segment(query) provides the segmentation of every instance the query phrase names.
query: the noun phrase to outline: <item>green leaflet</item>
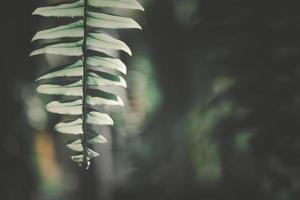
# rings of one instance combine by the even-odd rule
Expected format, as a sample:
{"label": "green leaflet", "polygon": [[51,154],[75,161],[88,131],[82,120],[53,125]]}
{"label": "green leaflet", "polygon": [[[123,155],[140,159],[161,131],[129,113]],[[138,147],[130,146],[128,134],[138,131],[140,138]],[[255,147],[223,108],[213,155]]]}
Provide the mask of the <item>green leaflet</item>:
{"label": "green leaflet", "polygon": [[80,37],[82,38],[84,34],[83,31],[83,20],[81,20],[68,24],[64,25],[37,32],[33,38],[32,41],[38,40],[41,39],[53,39],[66,38],[68,37],[73,38]]}
{"label": "green leaflet", "polygon": [[90,112],[89,112],[87,116],[87,123],[91,124],[100,125],[113,125],[113,121],[109,115],[107,114],[94,111]]}
{"label": "green leaflet", "polygon": [[98,72],[98,74],[91,72],[87,74],[87,82],[89,86],[120,86],[126,88],[127,86],[126,81],[120,76],[116,76],[108,73],[102,72]]}
{"label": "green leaflet", "polygon": [[55,130],[61,133],[74,135],[78,135],[83,134],[82,123],[82,119],[78,119],[70,122],[62,122],[55,125]]}
{"label": "green leaflet", "polygon": [[81,139],[77,139],[74,141],[72,141],[67,144],[67,148],[68,147],[72,150],[74,151],[81,152],[83,151],[83,148]]}
{"label": "green leaflet", "polygon": [[133,0],[89,0],[88,3],[91,6],[96,7],[100,7],[116,8],[133,9],[140,10],[144,10],[143,8],[137,1]]}
{"label": "green leaflet", "polygon": [[32,14],[47,17],[57,17],[57,20],[61,17],[69,23],[62,24],[43,30],[38,31],[34,36],[32,41],[41,40],[43,45],[38,46],[29,56],[35,56],[47,54],[70,57],[77,60],[65,65],[55,67],[37,79],[38,83],[37,92],[42,94],[51,95],[59,95],[60,100],[54,100],[46,105],[47,111],[64,116],[69,120],[55,124],[55,130],[60,133],[68,135],[69,142],[65,145],[69,148],[77,153],[71,159],[87,168],[89,167],[91,159],[99,155],[99,154],[91,149],[91,145],[107,143],[107,140],[100,134],[96,130],[99,125],[113,125],[114,123],[111,117],[105,111],[99,112],[98,109],[104,110],[109,106],[124,106],[123,100],[116,94],[115,90],[110,91],[112,87],[127,87],[125,79],[119,73],[126,74],[126,67],[124,63],[116,57],[118,51],[123,51],[130,55],[132,54],[130,48],[122,41],[111,36],[105,32],[117,29],[141,29],[141,26],[133,19],[101,12],[108,10],[101,8],[120,9],[130,9],[143,10],[142,6],[136,0],[78,0],[74,2],[38,8]]}
{"label": "green leaflet", "polygon": [[81,99],[70,102],[63,103],[56,101],[54,101],[48,104],[47,105],[46,107],[47,111],[54,113],[68,115],[78,115],[82,114],[82,101]]}
{"label": "green leaflet", "polygon": [[[68,147],[74,151],[81,152],[83,151],[83,148],[81,139],[76,139],[74,140],[73,140],[69,142],[68,141],[67,147]],[[102,135],[98,135],[94,137],[89,136],[88,139],[88,143],[91,144],[103,144],[107,143],[107,140]]]}
{"label": "green leaflet", "polygon": [[132,28],[141,29],[141,26],[131,18],[122,17],[111,15],[101,13],[89,12],[88,11],[88,15],[87,24],[88,26],[98,28],[117,29]]}
{"label": "green leaflet", "polygon": [[120,59],[110,58],[96,56],[92,56],[87,58],[87,64],[93,67],[95,67],[91,69],[98,71],[96,70],[100,70],[103,66],[105,68],[114,69],[121,72],[121,73],[126,74],[127,70],[125,65]]}
{"label": "green leaflet", "polygon": [[105,139],[102,135],[99,135],[93,138],[88,140],[88,143],[91,144],[100,144],[107,143],[106,137]]}
{"label": "green leaflet", "polygon": [[122,100],[118,95],[116,100],[104,98],[98,97],[87,96],[87,103],[92,106],[101,105],[99,106],[104,105],[112,105],[123,106],[124,104],[123,100]]}
{"label": "green leaflet", "polygon": [[83,76],[83,64],[81,60],[78,61],[62,69],[56,69],[52,70],[46,74],[38,78],[37,80],[49,79],[53,78],[66,77],[70,77]]}
{"label": "green leaflet", "polygon": [[[88,103],[89,96],[92,97],[96,97],[103,98],[109,101],[114,101],[119,102],[112,105],[118,105],[119,103],[123,105],[124,105],[124,103],[122,99],[117,95],[115,93],[111,93],[111,92],[101,88],[104,88],[102,87],[96,87],[89,90],[92,92],[97,94],[95,95],[96,94],[87,95],[87,99],[86,99]],[[92,106],[95,106],[99,104],[97,104],[93,105],[93,103],[89,104]]]}
{"label": "green leaflet", "polygon": [[[75,162],[80,163],[84,162],[83,161],[84,156],[81,154],[82,155],[71,156],[71,159]],[[90,159],[90,158],[89,157],[89,159]]]}
{"label": "green leaflet", "polygon": [[71,96],[81,96],[83,95],[82,88],[82,80],[78,81],[78,82],[66,85],[61,85],[45,84],[41,84],[41,85],[37,87],[37,92],[44,94],[60,95]]}
{"label": "green leaflet", "polygon": [[46,46],[36,50],[31,53],[30,56],[33,56],[43,54],[50,54],[68,56],[81,56],[83,55],[82,48],[81,49],[83,40],[82,42],[82,40],[78,42],[66,43],[62,43],[51,45]]}
{"label": "green leaflet", "polygon": [[125,43],[110,36],[106,34],[102,33],[89,33],[87,37],[87,45],[88,49],[104,53],[110,55],[106,52],[114,50],[121,50],[129,54],[130,55],[132,55],[132,53],[130,49]]}
{"label": "green leaflet", "polygon": [[[82,140],[80,139],[75,139],[77,140],[70,141],[67,145],[71,150],[79,152],[82,152],[83,150]],[[91,144],[102,144],[107,143],[107,140],[101,135],[99,135],[93,138],[89,139],[88,138],[88,143]]]}
{"label": "green leaflet", "polygon": [[[88,161],[93,158],[99,156],[99,155],[98,153],[94,151],[89,148],[87,148],[87,159]],[[82,163],[84,158],[85,157],[81,154],[74,156],[71,157],[73,161],[80,163]],[[88,165],[89,167],[89,164]]]}
{"label": "green leaflet", "polygon": [[37,8],[33,13],[33,15],[39,15],[47,17],[82,17],[84,14],[84,2],[83,0],[79,0],[79,1],[72,3],[63,4],[58,6],[53,6]]}

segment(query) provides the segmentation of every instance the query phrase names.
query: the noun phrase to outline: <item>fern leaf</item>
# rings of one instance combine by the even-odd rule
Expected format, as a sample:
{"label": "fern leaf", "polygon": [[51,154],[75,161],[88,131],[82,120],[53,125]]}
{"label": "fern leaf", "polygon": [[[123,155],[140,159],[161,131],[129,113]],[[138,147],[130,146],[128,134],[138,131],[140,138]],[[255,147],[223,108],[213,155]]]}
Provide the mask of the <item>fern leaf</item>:
{"label": "fern leaf", "polygon": [[60,95],[71,96],[78,96],[82,97],[83,95],[83,90],[82,92],[83,86],[82,81],[80,80],[76,82],[71,84],[63,85],[46,84],[42,84],[37,87],[37,92],[44,94]]}
{"label": "fern leaf", "polygon": [[86,122],[90,124],[103,125],[113,125],[114,123],[112,119],[109,115],[105,113],[101,113],[96,111],[92,111],[87,114],[87,117]]}
{"label": "fern leaf", "polygon": [[69,122],[62,122],[55,125],[56,132],[57,131],[61,133],[73,135],[81,135],[85,134],[83,132],[82,126],[83,122],[82,119],[76,119],[76,120]]}
{"label": "fern leaf", "polygon": [[35,36],[33,37],[32,41],[38,40],[41,39],[55,39],[71,37],[74,38],[79,37],[83,37],[84,33],[83,32],[83,20],[81,20],[68,24],[64,25],[49,29],[42,31],[37,32]]}
{"label": "fern leaf", "polygon": [[143,8],[137,1],[133,0],[89,0],[88,3],[90,6],[97,7],[117,8],[133,9],[140,10],[144,10]]}
{"label": "fern leaf", "polygon": [[73,101],[62,103],[63,102],[54,101],[47,104],[46,108],[48,112],[57,113],[57,114],[72,115],[80,115],[82,112],[82,101],[81,99]]}
{"label": "fern leaf", "polygon": [[70,77],[83,76],[83,62],[80,60],[76,61],[78,62],[72,64],[60,67],[57,67],[51,70],[44,75],[40,76],[37,80],[39,81],[40,80],[57,78],[64,77]]}
{"label": "fern leaf", "polygon": [[[31,52],[30,56],[35,56],[45,54],[57,55],[76,58],[77,60],[65,65],[55,67],[46,73],[40,76],[37,80],[39,84],[36,91],[42,94],[53,95],[63,97],[47,104],[46,109],[50,112],[65,116],[68,121],[62,121],[55,125],[55,131],[68,135],[70,141],[66,144],[68,148],[74,151],[75,155],[70,158],[74,161],[88,169],[91,159],[99,155],[98,153],[92,150],[92,145],[106,143],[107,141],[102,135],[96,132],[96,127],[100,125],[113,125],[114,123],[111,117],[101,109],[101,113],[95,108],[98,106],[124,106],[123,100],[108,88],[115,87],[127,87],[126,82],[121,74],[126,74],[126,66],[121,60],[115,57],[117,51],[123,51],[130,55],[133,54],[126,43],[109,35],[110,30],[123,29],[141,29],[140,25],[132,19],[103,12],[99,12],[103,8],[118,9],[128,9],[143,10],[142,6],[135,0],[77,0],[75,2],[37,8],[32,15],[39,15],[44,17],[67,18],[75,18],[67,24],[58,24],[57,26],[44,30],[38,31],[34,36],[32,41],[43,40],[43,45]],[[64,97],[71,97],[72,100],[64,100]]]}
{"label": "fern leaf", "polygon": [[124,74],[128,73],[127,72],[125,64],[119,59],[113,58],[108,58],[96,56],[91,56],[87,58],[87,65],[91,66],[90,69],[92,69],[96,71],[101,71],[101,68],[105,68],[109,69],[116,70]]}
{"label": "fern leaf", "polygon": [[88,16],[87,25],[91,27],[98,28],[116,29],[133,28],[137,29],[141,29],[141,27],[137,22],[130,18],[116,16],[107,14],[91,12],[88,12],[87,14]]}
{"label": "fern leaf", "polygon": [[52,6],[37,8],[33,13],[33,15],[38,15],[48,17],[83,17],[84,15],[85,8],[84,7],[84,0],[80,0],[78,1],[73,3],[69,3],[56,6]]}
{"label": "fern leaf", "polygon": [[88,49],[96,51],[102,53],[106,53],[104,54],[110,55],[109,51],[110,52],[116,50],[121,50],[129,54],[130,55],[132,55],[132,53],[130,49],[125,43],[106,34],[102,33],[89,33],[87,37],[87,42],[86,40],[87,47]]}
{"label": "fern leaf", "polygon": [[102,72],[98,72],[98,74],[91,72],[87,74],[87,84],[90,86],[98,87],[99,86],[120,86],[126,88],[127,86],[126,81],[120,76],[116,76],[108,73]]}
{"label": "fern leaf", "polygon": [[50,54],[68,56],[83,56],[82,45],[83,45],[83,41],[81,40],[82,41],[67,43],[61,43],[57,44],[49,45],[46,46],[33,51],[30,55],[31,56],[33,56],[43,54]]}
{"label": "fern leaf", "polygon": [[67,144],[67,148],[68,147],[72,150],[77,152],[81,152],[83,151],[83,147],[82,142],[80,139],[76,139],[76,140],[71,141]]}
{"label": "fern leaf", "polygon": [[107,105],[123,106],[124,104],[121,98],[118,95],[117,97],[114,101],[114,99],[110,99],[98,97],[87,96],[87,104],[91,106],[93,106],[100,105],[98,106]]}

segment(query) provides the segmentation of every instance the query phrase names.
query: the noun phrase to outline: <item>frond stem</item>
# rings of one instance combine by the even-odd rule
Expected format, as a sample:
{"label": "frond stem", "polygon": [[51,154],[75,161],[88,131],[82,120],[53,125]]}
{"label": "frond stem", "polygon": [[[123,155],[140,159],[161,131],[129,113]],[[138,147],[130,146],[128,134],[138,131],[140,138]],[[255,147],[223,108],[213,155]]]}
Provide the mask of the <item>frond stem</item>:
{"label": "frond stem", "polygon": [[83,64],[83,75],[82,79],[83,83],[83,87],[82,112],[83,126],[82,124],[83,130],[82,142],[83,150],[83,163],[82,163],[84,168],[88,168],[88,161],[87,142],[87,135],[86,137],[87,129],[86,123],[87,111],[86,97],[87,93],[87,84],[86,77],[87,73],[86,58],[86,50],[87,26],[87,1],[89,0],[84,0],[84,6],[83,27],[84,31],[83,38],[83,43],[82,50],[83,54],[82,58]]}

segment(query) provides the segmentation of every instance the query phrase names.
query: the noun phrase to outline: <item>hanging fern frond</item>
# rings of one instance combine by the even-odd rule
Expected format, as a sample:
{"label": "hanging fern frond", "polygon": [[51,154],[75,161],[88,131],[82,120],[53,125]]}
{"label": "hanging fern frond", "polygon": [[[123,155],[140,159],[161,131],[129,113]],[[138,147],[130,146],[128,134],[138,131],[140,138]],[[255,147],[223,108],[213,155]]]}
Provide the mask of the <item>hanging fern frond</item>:
{"label": "hanging fern frond", "polygon": [[[115,38],[108,33],[115,29],[141,29],[140,25],[130,18],[104,13],[105,10],[112,9],[130,9],[143,10],[142,6],[135,0],[79,0],[74,2],[64,3],[59,5],[42,7],[36,9],[32,14],[47,17],[65,18],[73,21],[66,24],[61,24],[55,27],[40,31],[35,34],[32,41],[42,40],[44,45],[36,49],[29,55],[32,56],[43,54],[48,54],[72,57],[75,61],[69,64],[55,67],[48,72],[37,79],[39,83],[37,91],[42,94],[54,95],[70,98],[62,98],[49,103],[46,107],[47,111],[65,116],[68,121],[63,121],[55,125],[55,130],[72,138],[66,145],[71,149],[77,153],[71,159],[88,169],[91,158],[98,156],[98,153],[91,149],[92,145],[96,144],[107,143],[106,139],[100,134],[98,134],[95,127],[98,125],[113,125],[113,121],[107,113],[100,112],[94,107],[99,106],[123,106],[124,103],[120,97],[112,91],[104,90],[103,87],[110,86],[118,86],[126,88],[126,82],[120,74],[126,74],[126,67],[124,63],[114,56],[116,51],[123,51],[130,55],[132,54],[130,48],[123,42]],[[61,100],[63,99],[73,99],[71,100]]]}

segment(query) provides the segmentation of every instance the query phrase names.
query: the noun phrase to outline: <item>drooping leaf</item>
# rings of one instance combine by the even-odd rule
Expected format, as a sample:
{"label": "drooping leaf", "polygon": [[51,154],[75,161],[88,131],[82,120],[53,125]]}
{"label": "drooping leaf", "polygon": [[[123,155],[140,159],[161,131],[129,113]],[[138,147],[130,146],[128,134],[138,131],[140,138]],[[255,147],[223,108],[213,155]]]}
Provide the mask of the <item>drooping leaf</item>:
{"label": "drooping leaf", "polygon": [[132,28],[141,29],[141,26],[131,18],[122,17],[111,15],[101,13],[89,12],[88,11],[88,15],[87,24],[88,26],[98,28],[117,29]]}
{"label": "drooping leaf", "polygon": [[90,6],[99,7],[118,8],[131,9],[144,10],[143,8],[137,1],[133,0],[89,0],[88,2]]}
{"label": "drooping leaf", "polygon": [[46,107],[47,111],[54,113],[68,115],[78,115],[82,114],[82,101],[81,99],[70,102],[63,103],[56,101],[54,101],[48,104],[47,105]]}
{"label": "drooping leaf", "polygon": [[82,154],[80,155],[71,156],[71,159],[75,162],[80,163],[84,162],[83,161],[84,156]]}
{"label": "drooping leaf", "polygon": [[107,143],[107,142],[106,138],[101,135],[99,135],[93,138],[88,141],[89,144],[100,144]]}
{"label": "drooping leaf", "polygon": [[53,78],[64,77],[71,77],[82,76],[83,74],[83,64],[81,60],[77,61],[77,62],[65,67],[57,69],[52,70],[46,74],[38,78],[37,80],[49,79]]}
{"label": "drooping leaf", "polygon": [[83,147],[81,139],[77,139],[73,141],[72,141],[67,144],[67,148],[68,147],[72,150],[77,152],[81,152],[83,151]]}
{"label": "drooping leaf", "polygon": [[95,67],[91,69],[96,70],[101,70],[102,67],[112,69],[114,69],[123,73],[124,75],[127,72],[125,64],[119,59],[111,58],[102,57],[96,56],[91,56],[93,57],[88,57],[87,62],[87,64],[93,67]]}
{"label": "drooping leaf", "polygon": [[50,54],[68,56],[81,56],[83,55],[82,48],[82,40],[78,41],[80,42],[63,43],[55,44],[46,46],[33,51],[30,55],[31,56],[33,56],[43,54]]}
{"label": "drooping leaf", "polygon": [[98,106],[105,105],[114,105],[123,106],[124,104],[123,100],[122,100],[118,95],[116,100],[104,98],[98,97],[87,96],[87,104],[88,104],[92,106],[100,105]]}
{"label": "drooping leaf", "polygon": [[97,111],[92,111],[87,114],[87,118],[86,122],[90,124],[99,125],[113,125],[113,121],[109,115],[105,113],[95,112]]}
{"label": "drooping leaf", "polygon": [[89,49],[100,52],[105,53],[112,50],[121,50],[129,54],[130,55],[132,55],[132,53],[130,49],[125,43],[106,34],[102,33],[89,33],[87,37],[87,45],[88,49]]}
{"label": "drooping leaf", "polygon": [[79,37],[83,37],[84,33],[83,32],[83,20],[81,20],[68,24],[60,26],[45,30],[37,32],[33,38],[32,41],[38,40],[41,39],[52,39],[67,38],[69,37],[74,38]]}
{"label": "drooping leaf", "polygon": [[83,134],[82,123],[83,125],[82,119],[78,119],[70,122],[63,122],[59,123],[56,125],[55,126],[56,131],[66,134],[76,135]]}
{"label": "drooping leaf", "polygon": [[98,74],[91,72],[87,74],[87,82],[89,86],[121,86],[125,88],[127,87],[126,82],[121,76],[118,76],[112,75],[108,73],[102,72],[98,72]]}
{"label": "drooping leaf", "polygon": [[57,85],[47,84],[43,84],[37,87],[37,92],[44,94],[60,95],[71,96],[81,96],[83,95],[82,86],[82,82],[80,79],[79,81],[71,84],[65,85]]}
{"label": "drooping leaf", "polygon": [[33,13],[33,15],[39,15],[47,17],[83,17],[84,13],[84,0],[80,0],[78,1],[73,3],[69,3],[56,6],[41,7],[36,9]]}
{"label": "drooping leaf", "polygon": [[[100,155],[96,152],[88,148],[87,149],[87,160],[89,160],[95,157],[99,156]],[[82,163],[84,158],[84,155],[82,154],[78,154],[80,155],[76,155],[71,157],[73,161],[80,163]]]}

